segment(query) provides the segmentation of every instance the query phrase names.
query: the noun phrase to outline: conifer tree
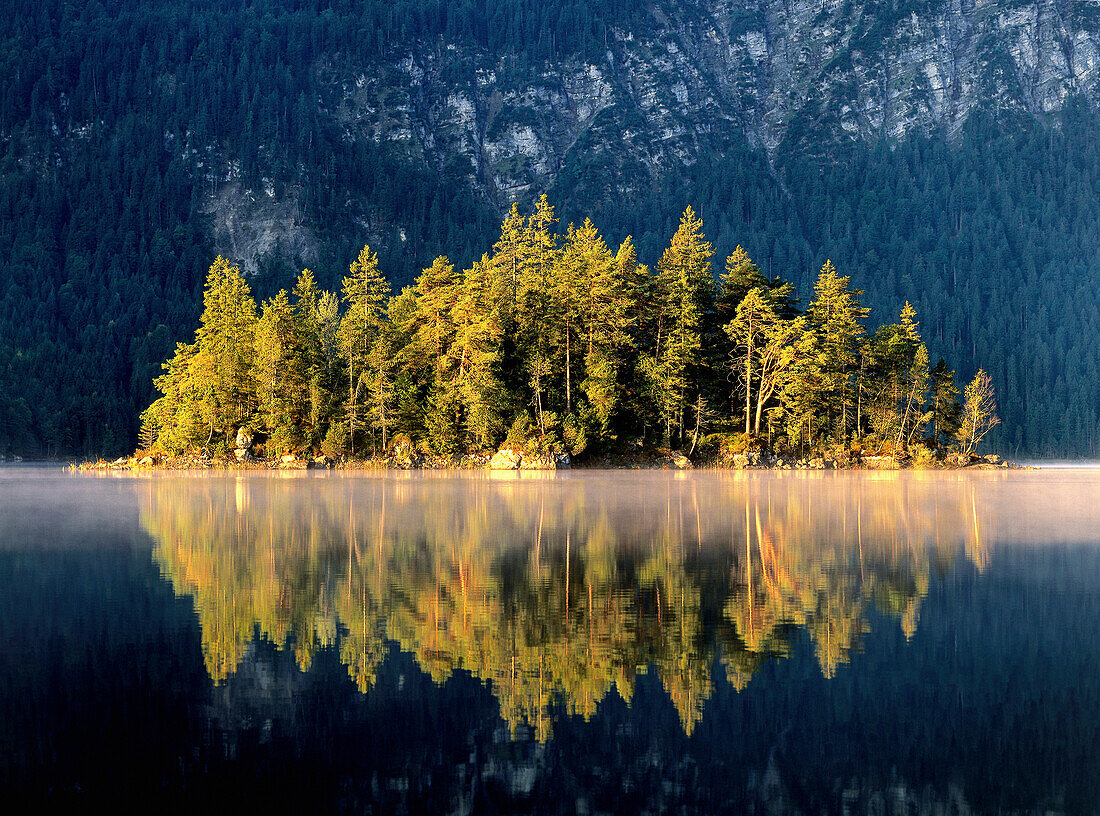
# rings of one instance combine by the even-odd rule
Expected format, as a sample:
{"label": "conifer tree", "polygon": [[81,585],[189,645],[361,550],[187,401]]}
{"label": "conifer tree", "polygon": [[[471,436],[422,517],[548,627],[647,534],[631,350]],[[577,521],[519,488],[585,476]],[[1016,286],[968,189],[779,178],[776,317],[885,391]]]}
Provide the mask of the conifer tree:
{"label": "conifer tree", "polygon": [[582,227],[573,232],[564,249],[563,265],[580,270],[569,275],[577,289],[573,300],[578,304],[581,338],[584,342],[584,376],[581,387],[605,434],[609,431],[612,416],[618,406],[622,389],[621,375],[626,363],[626,355],[632,343],[629,331],[634,321],[634,308],[637,302],[637,264],[630,238],[623,244],[618,255],[613,256],[595,226],[587,218]]}
{"label": "conifer tree", "polygon": [[507,392],[502,381],[501,364],[501,343],[504,336],[501,327],[500,304],[494,302],[494,279],[488,258],[484,258],[464,274],[464,284],[453,311],[455,327],[454,357],[457,361],[455,376],[458,394],[462,405],[465,425],[472,440],[481,447],[489,447],[498,441],[504,430],[504,418],[507,405]]}
{"label": "conifer tree", "polygon": [[208,444],[218,430],[228,439],[234,435],[235,427],[247,421],[255,407],[255,389],[252,373],[256,308],[248,286],[238,268],[219,256],[209,270],[204,293],[204,309],[196,336],[197,349],[192,364],[195,369],[195,378],[204,390],[199,401],[199,412],[210,431]]}
{"label": "conifer tree", "polygon": [[552,400],[565,408],[571,401],[571,342],[576,314],[576,305],[573,290],[561,277],[560,254],[557,238],[552,229],[556,219],[545,195],[539,198],[534,209],[523,225],[518,258],[519,278],[518,304],[509,325],[514,325],[517,361],[505,361],[505,368],[520,367],[528,374],[526,385],[531,389],[530,403],[535,410],[540,427],[545,434],[544,411]]}
{"label": "conifer tree", "polygon": [[794,315],[793,285],[778,279],[769,279],[763,275],[744,249],[739,244],[726,260],[724,271],[719,280],[719,291],[716,302],[716,311],[723,326],[734,318],[737,307],[752,288],[761,289],[760,294],[770,301],[773,308],[780,317],[790,317]]}
{"label": "conifer tree", "polygon": [[831,261],[826,260],[815,284],[815,294],[807,313],[810,325],[817,336],[822,390],[819,397],[821,407],[836,439],[843,440],[847,435],[854,405],[853,374],[855,370],[860,339],[866,333],[861,321],[870,313],[858,300],[864,292],[850,288],[850,278],[839,275]]}
{"label": "conifer tree", "polygon": [[949,368],[942,356],[930,373],[933,393],[932,406],[933,435],[937,440],[954,438],[959,426],[961,406],[958,400],[959,391],[955,381],[955,372]]}
{"label": "conifer tree", "polygon": [[308,411],[308,371],[301,365],[300,344],[295,318],[286,291],[281,289],[278,294],[263,304],[261,316],[256,325],[256,345],[252,371],[256,382],[259,420],[268,431],[269,441],[267,445],[280,455],[294,450],[303,442],[300,427]]}
{"label": "conifer tree", "polygon": [[363,419],[361,397],[370,380],[369,371],[372,350],[382,329],[390,286],[379,270],[377,254],[365,245],[356,260],[349,266],[349,275],[343,279],[343,297],[347,309],[340,323],[339,339],[348,370],[348,396],[347,411],[351,448],[355,449],[355,434]]}
{"label": "conifer tree", "polygon": [[175,354],[161,365],[165,373],[154,379],[154,386],[162,395],[148,407],[141,417],[142,429],[148,428],[155,432],[155,444],[170,454],[177,454],[206,443],[209,437],[209,431],[199,414],[198,404],[205,391],[205,385],[197,379],[193,363],[198,344],[177,343]]}
{"label": "conifer tree", "polygon": [[664,314],[668,316],[666,334],[654,354],[656,385],[668,440],[672,443],[674,430],[682,437],[685,409],[691,389],[698,387],[698,367],[702,360],[702,333],[704,320],[713,303],[713,283],[710,260],[714,251],[702,232],[702,223],[689,206],[683,214],[678,228],[658,263],[658,279]]}
{"label": "conifer tree", "polygon": [[898,449],[905,449],[917,438],[931,416],[925,408],[929,379],[928,352],[920,337],[915,311],[907,301],[902,310],[898,323],[880,327],[871,338],[860,375],[860,396],[866,395],[866,411],[872,430],[881,443],[890,439]]}
{"label": "conifer tree", "polygon": [[459,451],[461,419],[456,377],[457,363],[453,354],[456,329],[454,321],[455,306],[461,291],[461,279],[446,256],[439,256],[419,276],[413,289],[414,305],[402,326],[408,341],[401,353],[401,364],[406,372],[420,383],[420,411],[426,435],[425,444],[430,451],[449,456]]}
{"label": "conifer tree", "polygon": [[338,313],[338,302],[332,293],[322,292],[317,285],[312,270],[304,269],[298,278],[293,293],[293,314],[296,330],[295,366],[305,380],[305,410],[299,409],[300,417],[299,423],[304,443],[313,448],[318,448],[324,436],[323,424],[334,414],[336,405],[336,384],[333,378],[336,345],[335,332],[338,327],[338,315],[332,311],[334,304]]}

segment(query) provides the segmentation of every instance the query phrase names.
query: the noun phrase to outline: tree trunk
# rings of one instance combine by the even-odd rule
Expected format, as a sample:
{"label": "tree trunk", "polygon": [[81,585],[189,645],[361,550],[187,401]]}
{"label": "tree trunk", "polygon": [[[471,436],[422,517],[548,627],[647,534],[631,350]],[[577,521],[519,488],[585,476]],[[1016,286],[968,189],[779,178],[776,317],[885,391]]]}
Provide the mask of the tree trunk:
{"label": "tree trunk", "polygon": [[567,323],[566,328],[565,368],[566,380],[566,404],[567,414],[571,412],[571,358],[570,353],[571,349],[570,342],[570,335],[571,333]]}
{"label": "tree trunk", "polygon": [[354,455],[355,414],[355,392],[354,381],[353,364],[349,359],[349,452]]}
{"label": "tree trunk", "polygon": [[757,394],[757,403],[755,415],[754,434],[755,436],[759,436],[760,432],[760,427],[762,412],[762,407],[765,399],[762,392]]}
{"label": "tree trunk", "polygon": [[746,366],[745,383],[746,404],[745,411],[745,432],[746,436],[750,435],[751,399],[751,359],[753,349],[751,327],[751,322],[747,334]]}

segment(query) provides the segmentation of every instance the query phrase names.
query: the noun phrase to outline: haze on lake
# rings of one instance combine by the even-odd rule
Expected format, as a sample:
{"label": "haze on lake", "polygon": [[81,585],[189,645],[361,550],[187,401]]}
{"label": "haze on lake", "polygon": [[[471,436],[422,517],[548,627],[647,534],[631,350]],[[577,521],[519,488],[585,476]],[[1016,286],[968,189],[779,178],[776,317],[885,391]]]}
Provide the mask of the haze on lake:
{"label": "haze on lake", "polygon": [[3,468],[0,475],[0,783],[24,806],[65,808],[92,803],[190,810],[200,806],[414,813],[555,812],[908,813],[1095,812],[1100,801],[1100,592],[1100,471],[970,472],[581,472],[553,475],[423,473],[88,476],[38,468]]}

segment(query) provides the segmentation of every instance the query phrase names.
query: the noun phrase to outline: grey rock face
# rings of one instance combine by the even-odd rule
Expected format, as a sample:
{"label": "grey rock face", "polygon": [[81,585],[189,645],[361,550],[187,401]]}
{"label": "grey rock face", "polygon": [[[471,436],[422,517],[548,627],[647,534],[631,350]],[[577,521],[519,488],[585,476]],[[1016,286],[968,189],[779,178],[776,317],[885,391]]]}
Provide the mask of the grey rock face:
{"label": "grey rock face", "polygon": [[1100,100],[1100,9],[1093,3],[1040,0],[1031,3],[988,0],[755,0],[671,0],[653,5],[651,20],[633,30],[611,28],[603,60],[565,59],[525,73],[514,70],[512,57],[471,52],[454,43],[415,43],[398,46],[383,69],[368,69],[333,57],[316,68],[329,93],[321,102],[324,113],[338,122],[348,138],[386,143],[437,168],[457,165],[501,208],[551,186],[568,165],[598,162],[618,189],[627,193],[638,181],[694,162],[702,152],[741,134],[773,155],[787,142],[819,149],[838,139],[899,138],[938,127],[954,133],[979,105],[1020,110],[1038,116],[1060,109],[1073,94]]}

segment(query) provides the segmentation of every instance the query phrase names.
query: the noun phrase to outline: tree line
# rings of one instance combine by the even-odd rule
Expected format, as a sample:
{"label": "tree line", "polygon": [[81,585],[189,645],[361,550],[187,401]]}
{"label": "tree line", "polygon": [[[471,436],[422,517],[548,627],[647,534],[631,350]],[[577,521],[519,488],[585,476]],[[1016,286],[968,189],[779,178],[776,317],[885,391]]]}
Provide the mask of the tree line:
{"label": "tree line", "polygon": [[383,455],[398,437],[428,455],[451,458],[508,444],[530,450],[573,453],[631,445],[667,446],[692,451],[717,439],[799,451],[849,445],[928,458],[952,443],[968,454],[997,420],[989,376],[979,370],[960,405],[954,372],[942,358],[931,366],[914,309],[907,302],[897,321],[868,333],[861,291],[826,261],[804,311],[787,281],[766,277],[740,246],[729,255],[717,280],[702,223],[689,206],[653,270],[641,262],[629,237],[613,251],[590,220],[558,232],[554,209],[543,196],[526,216],[513,205],[490,252],[462,271],[442,255],[394,297],[369,245],[352,262],[339,294],[320,289],[310,269],[302,271],[292,292],[281,290],[258,308],[240,270],[220,256],[208,271],[200,326],[192,343],[180,343],[154,384],[162,395],[142,415],[141,444],[173,455],[202,449],[229,453],[241,428],[258,437],[268,455],[317,454],[339,457]]}

